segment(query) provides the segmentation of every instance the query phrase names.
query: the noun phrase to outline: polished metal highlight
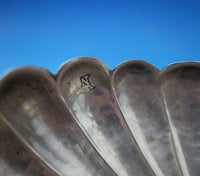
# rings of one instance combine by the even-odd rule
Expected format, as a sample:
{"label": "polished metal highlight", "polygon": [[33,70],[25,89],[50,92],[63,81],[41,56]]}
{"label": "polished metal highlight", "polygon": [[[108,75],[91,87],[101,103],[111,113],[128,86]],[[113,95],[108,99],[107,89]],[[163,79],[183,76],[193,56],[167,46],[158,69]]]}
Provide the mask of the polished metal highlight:
{"label": "polished metal highlight", "polygon": [[119,176],[199,176],[200,170],[200,62],[183,62],[171,64],[160,71],[154,66],[144,61],[138,60],[131,60],[123,62],[110,71],[105,64],[96,58],[88,57],[76,57],[63,64],[55,75],[40,67],[31,66],[18,68],[10,71],[0,79],[0,176]]}

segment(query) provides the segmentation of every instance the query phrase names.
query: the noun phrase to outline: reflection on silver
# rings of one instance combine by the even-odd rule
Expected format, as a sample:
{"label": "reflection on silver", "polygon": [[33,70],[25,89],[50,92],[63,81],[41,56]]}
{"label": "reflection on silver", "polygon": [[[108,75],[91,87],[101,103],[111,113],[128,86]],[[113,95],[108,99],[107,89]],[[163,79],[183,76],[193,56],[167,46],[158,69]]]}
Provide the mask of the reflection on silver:
{"label": "reflection on silver", "polygon": [[199,176],[200,170],[200,122],[199,118],[200,110],[200,62],[183,62],[169,65],[160,71],[155,67],[146,62],[139,60],[124,61],[110,72],[106,65],[97,59],[89,57],[78,57],[64,63],[55,75],[40,67],[22,67],[11,71],[0,79],[0,175],[9,176],[72,176],[76,175],[85,176],[190,176]]}

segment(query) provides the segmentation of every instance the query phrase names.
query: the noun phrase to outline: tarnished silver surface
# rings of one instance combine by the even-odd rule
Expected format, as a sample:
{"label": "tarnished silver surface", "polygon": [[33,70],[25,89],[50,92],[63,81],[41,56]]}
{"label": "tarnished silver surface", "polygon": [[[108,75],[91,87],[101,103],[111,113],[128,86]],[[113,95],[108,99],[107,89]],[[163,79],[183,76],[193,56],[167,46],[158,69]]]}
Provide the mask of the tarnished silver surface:
{"label": "tarnished silver surface", "polygon": [[177,152],[177,157],[183,170],[185,176],[199,176],[200,172],[200,66],[199,62],[193,62],[187,63],[183,63],[175,64],[164,70],[161,76],[161,86],[166,107],[169,119],[169,123],[171,127],[171,131],[174,139],[175,148]]}
{"label": "tarnished silver surface", "polygon": [[[133,138],[130,133],[122,116],[113,95],[109,79],[109,71],[105,65],[97,60],[93,59],[92,61],[86,58],[83,60],[74,60],[63,65],[58,75],[58,87],[63,98],[67,106],[71,111],[78,123],[86,134],[91,142],[104,159],[117,175],[129,176],[130,175],[134,176],[153,175],[152,171],[143,157]],[[81,86],[79,85],[81,80]]]}
{"label": "tarnished silver surface", "polygon": [[185,62],[173,64],[160,71],[155,67],[141,60],[132,60],[121,63],[114,69],[110,71],[105,64],[97,59],[89,57],[79,57],[68,61],[61,66],[55,75],[40,67],[22,67],[11,71],[3,76],[0,80],[0,176],[128,176],[199,176],[200,172],[200,121],[199,117],[200,111],[200,62]]}
{"label": "tarnished silver surface", "polygon": [[0,175],[3,176],[54,176],[58,176],[56,173],[52,172],[52,170],[48,168],[46,164],[42,161],[33,153],[31,149],[27,147],[24,143],[20,141],[18,137],[11,129],[7,124],[1,120],[0,123]]}
{"label": "tarnished silver surface", "polygon": [[128,125],[140,148],[146,159],[147,159],[157,175],[162,176],[166,175],[169,176],[181,176],[181,171],[178,166],[178,162],[174,156],[174,149],[172,148],[173,144],[169,127],[167,120],[166,113],[164,108],[160,90],[159,85],[158,69],[151,65],[145,62],[138,60],[134,60],[130,61],[126,61],[115,68],[114,73],[112,77],[112,82],[113,86],[119,105]]}
{"label": "tarnished silver surface", "polygon": [[[36,67],[21,68],[10,73],[1,80],[0,91],[0,103],[2,120],[6,122],[8,126],[30,150],[33,154],[37,158],[51,169],[54,174],[66,176],[72,175],[103,176],[115,175],[104,162],[88,141],[88,140],[74,121],[70,113],[63,105],[63,104],[58,96],[55,79],[46,70]],[[0,170],[5,169],[2,171],[5,176],[11,176],[9,170],[13,168],[7,164],[7,158],[3,157],[1,161],[4,165],[0,166]],[[14,175],[27,175],[29,174],[22,164],[22,168],[16,169]],[[42,172],[37,175],[44,175]],[[14,145],[12,150],[16,150]],[[3,167],[5,164],[9,167]],[[22,162],[26,162],[25,158]],[[13,141],[10,141],[11,145]]]}

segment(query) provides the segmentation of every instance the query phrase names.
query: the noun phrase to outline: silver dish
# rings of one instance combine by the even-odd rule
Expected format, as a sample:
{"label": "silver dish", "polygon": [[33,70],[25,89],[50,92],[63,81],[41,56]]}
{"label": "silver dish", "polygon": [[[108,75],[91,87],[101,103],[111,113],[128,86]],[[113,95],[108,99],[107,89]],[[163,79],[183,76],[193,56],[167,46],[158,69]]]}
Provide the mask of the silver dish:
{"label": "silver dish", "polygon": [[125,61],[112,70],[108,69],[106,65],[96,58],[86,57],[78,57],[70,60],[63,64],[54,76],[44,68],[31,66],[17,68],[4,75],[0,80],[0,176],[128,176],[199,176],[200,172],[200,67],[199,62],[182,62],[171,64],[160,71],[154,66],[144,61],[138,60]]}

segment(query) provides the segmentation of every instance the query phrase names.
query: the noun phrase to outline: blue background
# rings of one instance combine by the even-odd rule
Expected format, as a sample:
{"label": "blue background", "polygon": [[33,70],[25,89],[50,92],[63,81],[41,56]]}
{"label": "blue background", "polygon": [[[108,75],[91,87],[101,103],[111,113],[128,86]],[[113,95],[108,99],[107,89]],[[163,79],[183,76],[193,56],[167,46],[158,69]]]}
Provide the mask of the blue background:
{"label": "blue background", "polygon": [[107,64],[110,69],[122,61],[135,58],[144,60],[155,65],[160,69],[172,62],[190,60],[196,60],[200,59],[200,1],[168,0],[153,0],[143,1],[125,0],[121,1],[115,0],[95,0],[91,1],[87,0],[54,1],[48,0],[0,0],[0,75],[11,68],[22,65],[36,65],[44,67],[55,73],[60,64],[73,57],[80,56],[93,56],[98,58]]}

